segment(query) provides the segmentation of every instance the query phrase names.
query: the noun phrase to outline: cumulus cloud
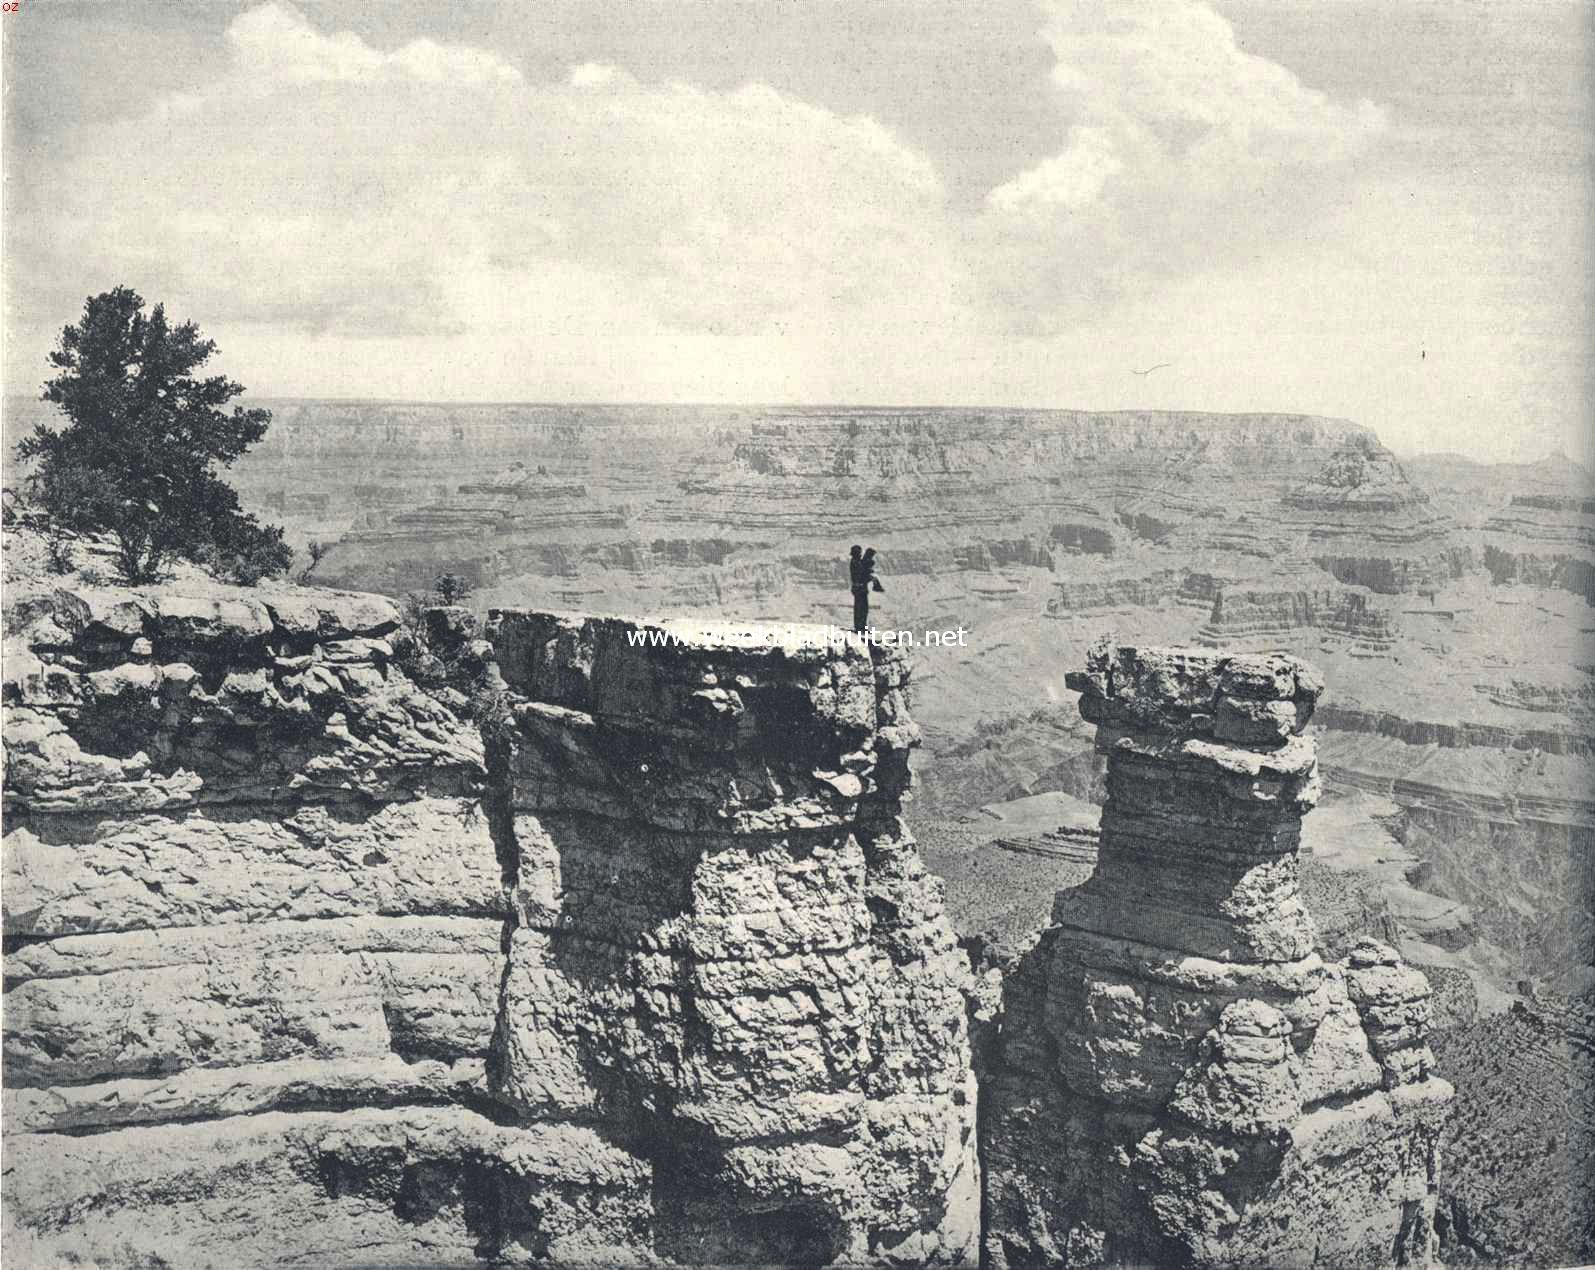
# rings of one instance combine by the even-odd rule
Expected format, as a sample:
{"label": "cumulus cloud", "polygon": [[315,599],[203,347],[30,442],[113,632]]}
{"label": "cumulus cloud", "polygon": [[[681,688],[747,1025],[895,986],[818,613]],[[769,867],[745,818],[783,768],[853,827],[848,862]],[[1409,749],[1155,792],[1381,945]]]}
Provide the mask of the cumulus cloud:
{"label": "cumulus cloud", "polygon": [[261,87],[283,83],[349,82],[373,84],[385,79],[468,86],[495,82],[520,83],[519,71],[491,52],[421,39],[387,55],[370,47],[350,31],[329,36],[317,32],[296,9],[270,2],[242,14],[231,23],[227,32],[235,76]]}
{"label": "cumulus cloud", "polygon": [[505,313],[567,330],[592,320],[653,324],[668,330],[757,332],[888,294],[916,294],[949,272],[941,180],[928,161],[870,118],[840,116],[754,83],[729,93],[640,82],[621,68],[585,63],[559,82],[539,84],[490,51],[423,40],[383,52],[349,32],[327,34],[285,3],[245,11],[228,28],[225,73],[196,92],[164,98],[149,115],[83,133],[49,171],[51,219],[35,244],[53,275],[137,280],[150,294],[178,296],[210,322],[260,322],[342,334],[445,334],[490,327]]}
{"label": "cumulus cloud", "polygon": [[1370,102],[1340,103],[1303,84],[1289,69],[1240,49],[1230,24],[1206,5],[1188,0],[1050,0],[1042,33],[1057,58],[1051,82],[1073,122],[1059,152],[990,191],[972,238],[985,256],[989,295],[1014,326],[1038,332],[1055,331],[1166,280],[1267,248],[1271,240],[1320,214],[1349,165],[1376,145],[1388,124],[1382,111]]}
{"label": "cumulus cloud", "polygon": [[[837,113],[756,82],[728,91],[639,79],[625,67],[588,60],[541,81],[491,50],[421,39],[386,51],[349,32],[323,31],[286,3],[263,3],[232,20],[218,74],[134,118],[82,127],[26,163],[33,214],[9,225],[14,305],[53,325],[73,296],[124,280],[214,329],[248,330],[248,348],[325,348],[390,369],[424,361],[524,395],[568,372],[573,393],[823,398],[985,397],[1015,332],[1050,336],[1097,322],[1113,308],[1242,253],[1250,260],[1318,215],[1348,168],[1376,145],[1387,124],[1375,106],[1331,100],[1280,66],[1242,51],[1224,19],[1192,0],[1053,1],[1043,12],[1056,67],[1040,91],[1058,96],[1069,121],[1053,154],[995,186],[973,212],[955,212],[933,163],[874,118]],[[292,382],[306,390],[347,377],[295,366]]]}

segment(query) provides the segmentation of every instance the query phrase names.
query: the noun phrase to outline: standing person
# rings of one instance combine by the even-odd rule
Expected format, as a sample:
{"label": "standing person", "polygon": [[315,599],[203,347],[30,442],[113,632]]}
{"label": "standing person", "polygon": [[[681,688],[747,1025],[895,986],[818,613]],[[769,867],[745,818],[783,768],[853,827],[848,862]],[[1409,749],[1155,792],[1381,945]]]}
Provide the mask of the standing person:
{"label": "standing person", "polygon": [[868,629],[869,595],[871,590],[884,593],[884,587],[874,575],[876,549],[871,548],[860,555],[860,548],[855,544],[850,557],[850,579],[854,604],[854,633],[863,633]]}
{"label": "standing person", "polygon": [[850,586],[853,599],[853,629],[856,634],[862,632],[867,624],[868,604],[868,585],[861,579],[862,547],[858,543],[851,547],[849,564]]}

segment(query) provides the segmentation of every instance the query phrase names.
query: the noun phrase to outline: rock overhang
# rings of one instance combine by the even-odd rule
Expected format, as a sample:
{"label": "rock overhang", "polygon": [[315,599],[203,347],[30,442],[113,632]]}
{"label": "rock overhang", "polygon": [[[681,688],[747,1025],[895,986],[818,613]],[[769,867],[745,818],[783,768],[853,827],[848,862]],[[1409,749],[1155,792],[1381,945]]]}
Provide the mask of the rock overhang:
{"label": "rock overhang", "polygon": [[1122,647],[1103,640],[1089,650],[1086,671],[1068,673],[1066,685],[1079,693],[1082,718],[1114,732],[1142,732],[1213,741],[1247,748],[1280,748],[1302,733],[1325,686],[1321,673],[1307,662],[1286,654],[1228,654],[1207,648]]}
{"label": "rock overhang", "polygon": [[814,829],[845,823],[865,803],[893,815],[912,784],[906,753],[921,741],[906,701],[911,668],[905,654],[850,638],[834,643],[826,626],[790,627],[598,618],[549,611],[494,609],[484,630],[514,704],[518,762],[517,797],[548,811],[571,805],[598,814],[631,815],[661,826],[723,830]]}

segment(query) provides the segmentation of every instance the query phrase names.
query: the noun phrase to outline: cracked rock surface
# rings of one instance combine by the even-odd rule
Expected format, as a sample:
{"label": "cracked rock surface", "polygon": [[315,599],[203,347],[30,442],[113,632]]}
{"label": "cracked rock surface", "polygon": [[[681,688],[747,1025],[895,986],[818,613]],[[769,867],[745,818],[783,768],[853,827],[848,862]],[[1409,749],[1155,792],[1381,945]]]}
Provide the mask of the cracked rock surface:
{"label": "cracked rock surface", "polygon": [[1085,672],[1069,676],[1108,763],[1097,870],[1085,884],[1058,893],[1051,925],[1005,980],[997,1054],[983,1090],[982,1138],[986,1188],[985,1252],[990,1264],[1386,1265],[1427,1263],[1433,1250],[1440,1132],[1453,1091],[1432,1072],[1428,983],[1385,945],[1365,939],[1342,964],[1321,959],[1297,882],[1300,823],[1319,793],[1314,745],[1302,733],[1323,685],[1315,670],[1292,657],[1105,645],[1092,649]]}
{"label": "cracked rock surface", "polygon": [[[498,613],[482,640],[454,632],[507,704],[479,726],[458,691],[424,691],[395,659],[396,610],[377,596],[188,582],[167,588],[35,587],[7,597],[5,829],[7,1252],[44,1262],[64,1256],[110,1265],[593,1263],[759,1261],[970,1262],[979,1240],[974,1094],[964,1013],[965,964],[900,814],[918,731],[906,711],[907,663],[869,651],[720,646],[713,638],[635,648],[623,622]],[[433,622],[439,644],[460,624]]]}

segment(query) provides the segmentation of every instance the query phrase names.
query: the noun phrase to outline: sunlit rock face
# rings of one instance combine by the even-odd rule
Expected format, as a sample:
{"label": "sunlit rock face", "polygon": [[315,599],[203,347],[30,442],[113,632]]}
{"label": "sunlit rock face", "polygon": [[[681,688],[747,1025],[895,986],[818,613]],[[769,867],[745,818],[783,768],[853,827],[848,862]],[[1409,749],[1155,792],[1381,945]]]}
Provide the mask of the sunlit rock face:
{"label": "sunlit rock face", "polygon": [[[900,814],[918,731],[906,711],[907,665],[899,655],[854,642],[839,648],[763,642],[729,648],[735,629],[672,621],[644,630],[628,622],[503,611],[488,626],[516,706],[501,741],[514,843],[514,926],[489,1088],[515,1115],[531,1120],[591,1123],[645,1160],[650,1185],[633,1219],[648,1226],[647,1251],[674,1261],[955,1262],[974,1258],[979,1233],[974,1097],[962,997],[969,973],[943,913],[940,881],[926,874]],[[637,646],[648,633],[681,642]]]}
{"label": "sunlit rock face", "polygon": [[8,598],[5,875],[7,1251],[111,1265],[605,1263],[728,1261],[969,1262],[979,1242],[974,1097],[964,1013],[965,964],[900,814],[918,731],[906,710],[907,664],[862,646],[730,645],[713,632],[679,631],[681,643],[633,646],[634,624],[499,613],[482,641],[459,609],[430,615],[431,641],[458,683],[420,688],[395,650],[396,609],[379,597],[198,583],[148,590],[40,587]]}
{"label": "sunlit rock face", "polygon": [[1088,883],[1058,893],[1051,925],[1006,982],[996,1067],[984,1090],[985,1252],[991,1264],[1422,1265],[1432,1250],[1439,1133],[1452,1090],[1432,1072],[1427,982],[1384,944],[1364,940],[1343,964],[1322,961],[1301,897],[1297,871],[1301,820],[1319,794],[1313,742],[1301,734],[1323,685],[1315,670],[1292,657],[1100,646],[1070,682],[1109,762],[1097,870]]}
{"label": "sunlit rock face", "polygon": [[[46,1265],[59,1253],[102,1264],[222,1265],[409,1257],[426,1248],[441,1260],[470,1260],[484,1230],[481,1196],[518,1193],[554,1171],[551,1148],[487,1113],[483,1075],[497,1016],[509,895],[481,801],[485,771],[478,730],[408,679],[392,661],[397,610],[383,597],[191,582],[152,588],[7,589],[4,871],[7,1251],[28,1248]],[[579,1156],[572,1194],[601,1196],[605,1163],[599,1145]]]}

